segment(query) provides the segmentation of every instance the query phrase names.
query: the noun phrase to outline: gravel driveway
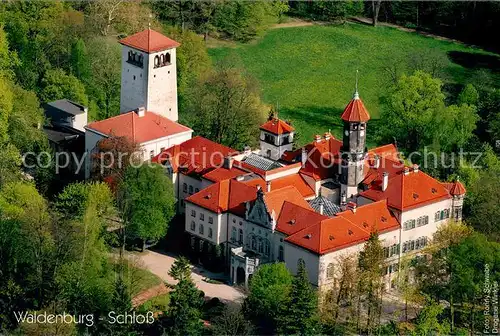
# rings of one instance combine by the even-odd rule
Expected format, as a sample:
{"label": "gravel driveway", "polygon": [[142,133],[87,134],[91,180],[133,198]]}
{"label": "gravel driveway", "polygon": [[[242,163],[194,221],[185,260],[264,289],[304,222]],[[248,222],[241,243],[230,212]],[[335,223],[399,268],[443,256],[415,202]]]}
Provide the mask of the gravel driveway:
{"label": "gravel driveway", "polygon": [[[197,287],[205,293],[206,297],[212,298],[216,297],[227,303],[237,303],[241,304],[244,298],[244,294],[235,287],[224,284],[213,284],[203,281],[203,278],[209,277],[209,278],[213,277],[217,278],[218,276],[203,269],[193,266],[192,271],[192,278]],[[168,275],[170,268],[176,259],[176,256],[172,254],[166,254],[148,250],[139,254],[134,254],[134,256],[139,262],[139,267],[143,267],[161,278],[169,284],[176,284],[177,281]]]}

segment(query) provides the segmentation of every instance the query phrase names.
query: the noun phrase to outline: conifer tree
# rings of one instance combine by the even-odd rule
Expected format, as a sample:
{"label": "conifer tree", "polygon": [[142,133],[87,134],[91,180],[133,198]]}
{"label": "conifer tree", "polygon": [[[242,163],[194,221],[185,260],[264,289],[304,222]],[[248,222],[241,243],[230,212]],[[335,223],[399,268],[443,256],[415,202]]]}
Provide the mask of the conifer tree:
{"label": "conifer tree", "polygon": [[167,316],[165,322],[166,334],[183,336],[186,335],[201,335],[203,331],[203,326],[201,322],[201,310],[203,303],[203,292],[197,289],[190,276],[189,265],[183,257],[175,262],[170,271],[169,274],[173,276],[179,280],[174,289],[170,295],[170,302],[168,310],[165,315]]}
{"label": "conifer tree", "polygon": [[284,307],[284,310],[278,321],[278,329],[281,334],[290,334],[309,335],[318,333],[315,323],[316,321],[318,307],[317,294],[313,289],[309,281],[304,261],[300,260],[298,266],[297,273],[293,280],[290,295],[290,299]]}

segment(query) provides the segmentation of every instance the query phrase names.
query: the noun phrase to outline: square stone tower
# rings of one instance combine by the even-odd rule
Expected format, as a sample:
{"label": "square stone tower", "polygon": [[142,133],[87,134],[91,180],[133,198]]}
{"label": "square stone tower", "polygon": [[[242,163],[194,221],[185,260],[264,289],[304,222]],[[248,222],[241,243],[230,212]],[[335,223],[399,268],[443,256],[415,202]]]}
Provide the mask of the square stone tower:
{"label": "square stone tower", "polygon": [[147,111],[155,113],[174,121],[178,121],[176,54],[176,48],[181,44],[151,29],[147,29],[118,41],[122,44],[121,77],[121,89],[120,112],[125,113],[144,106]]}

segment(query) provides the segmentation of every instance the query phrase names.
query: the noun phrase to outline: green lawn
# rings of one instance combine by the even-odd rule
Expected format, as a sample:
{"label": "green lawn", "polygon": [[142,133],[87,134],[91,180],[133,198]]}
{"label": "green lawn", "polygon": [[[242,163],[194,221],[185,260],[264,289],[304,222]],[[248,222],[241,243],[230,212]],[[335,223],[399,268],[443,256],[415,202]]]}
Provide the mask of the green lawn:
{"label": "green lawn", "polygon": [[[452,61],[449,56],[449,52],[457,51],[464,53],[485,53],[479,50],[447,41],[443,41],[387,27],[375,27],[351,23],[340,26],[313,26],[275,29],[269,30],[263,38],[249,44],[240,44],[209,49],[210,56],[216,60],[229,55],[236,55],[246,70],[260,81],[263,100],[270,105],[279,102],[280,110],[280,117],[292,120],[300,134],[300,143],[309,142],[315,133],[323,133],[329,129],[337,136],[341,135],[340,114],[351,98],[354,90],[356,70],[359,70],[359,93],[374,120],[379,117],[381,108],[380,100],[390,83],[390,79],[384,67],[398,59],[409,60],[408,55],[434,55],[442,60],[441,74],[445,82],[451,84],[471,82],[478,67],[467,68]],[[376,122],[371,122],[372,127],[376,126]]]}

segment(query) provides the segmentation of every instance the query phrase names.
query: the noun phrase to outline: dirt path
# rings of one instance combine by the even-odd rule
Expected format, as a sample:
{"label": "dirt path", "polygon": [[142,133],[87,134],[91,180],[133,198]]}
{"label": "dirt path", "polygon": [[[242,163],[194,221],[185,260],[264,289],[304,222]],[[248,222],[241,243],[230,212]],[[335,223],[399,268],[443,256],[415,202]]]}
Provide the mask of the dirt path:
{"label": "dirt path", "polygon": [[155,297],[169,292],[171,290],[163,283],[148,289],[140,293],[133,298],[132,299],[132,305],[133,307],[137,307],[143,304],[149,300]]}

